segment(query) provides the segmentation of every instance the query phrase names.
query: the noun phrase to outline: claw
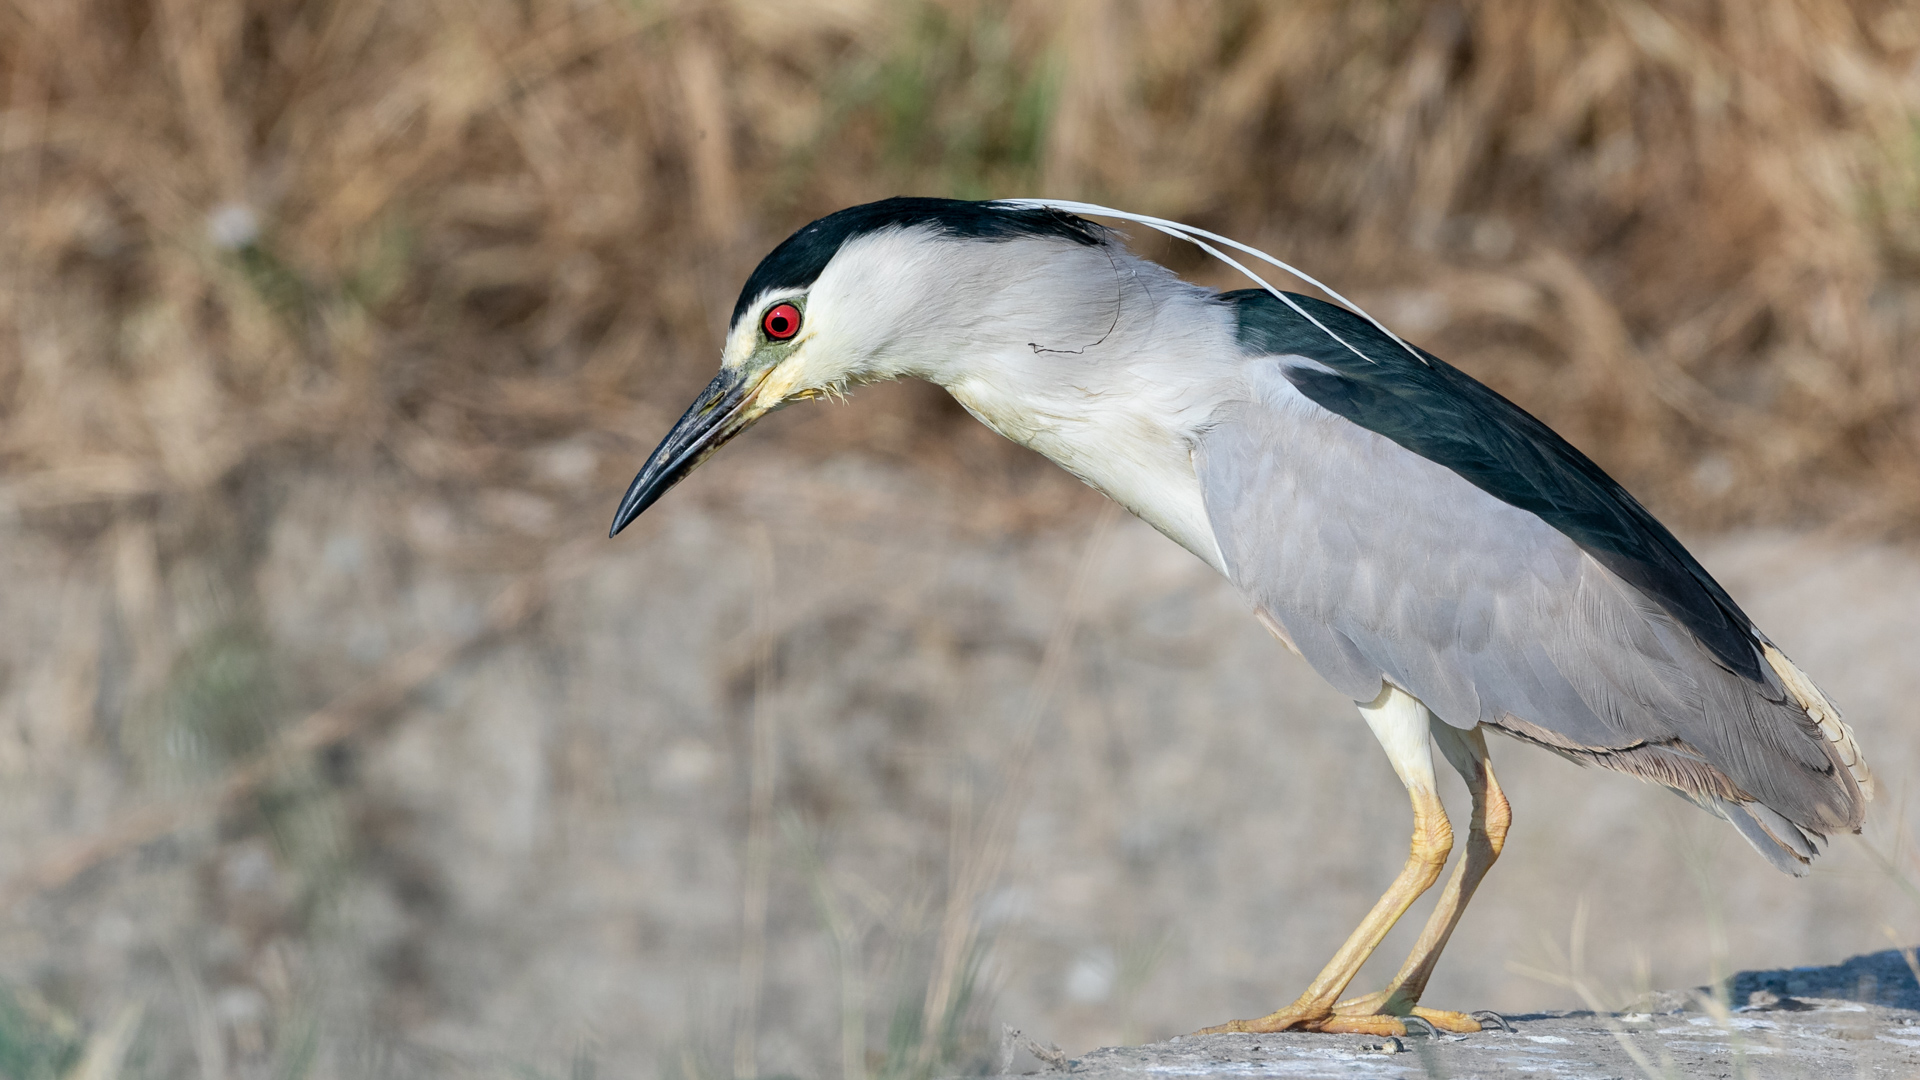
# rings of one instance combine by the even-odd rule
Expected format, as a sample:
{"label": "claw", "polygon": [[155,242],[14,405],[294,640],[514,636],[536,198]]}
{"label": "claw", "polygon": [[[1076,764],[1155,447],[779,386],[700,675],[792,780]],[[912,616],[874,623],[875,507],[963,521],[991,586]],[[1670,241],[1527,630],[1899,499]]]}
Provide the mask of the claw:
{"label": "claw", "polygon": [[1416,1013],[1414,1014],[1399,1018],[1403,1025],[1410,1029],[1412,1024],[1417,1024],[1425,1029],[1424,1034],[1429,1037],[1437,1038],[1441,1031],[1434,1023]]}
{"label": "claw", "polygon": [[1510,1022],[1501,1014],[1492,1010],[1480,1010],[1470,1014],[1472,1018],[1482,1022],[1482,1028],[1493,1026],[1511,1034],[1516,1030]]}

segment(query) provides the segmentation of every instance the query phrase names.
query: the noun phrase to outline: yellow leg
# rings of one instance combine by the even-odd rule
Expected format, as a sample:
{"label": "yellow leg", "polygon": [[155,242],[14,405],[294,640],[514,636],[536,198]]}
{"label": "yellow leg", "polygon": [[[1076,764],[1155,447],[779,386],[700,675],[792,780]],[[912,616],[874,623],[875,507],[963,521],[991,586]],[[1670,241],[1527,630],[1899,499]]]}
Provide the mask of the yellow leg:
{"label": "yellow leg", "polygon": [[1511,818],[1510,807],[1491,769],[1483,735],[1479,729],[1463,732],[1437,721],[1433,725],[1434,738],[1449,761],[1464,778],[1472,797],[1472,816],[1466,850],[1407,960],[1385,990],[1336,1004],[1336,1015],[1347,1017],[1415,1015],[1446,1031],[1479,1031],[1480,1021],[1459,1012],[1421,1008],[1417,1004],[1446,944],[1477,887],[1502,850]]}
{"label": "yellow leg", "polygon": [[1291,1029],[1374,1034],[1404,1034],[1404,1026],[1391,1015],[1335,1015],[1334,1005],[1353,977],[1410,905],[1437,880],[1452,847],[1451,827],[1434,789],[1430,750],[1429,713],[1418,700],[1390,686],[1374,702],[1359,707],[1408,790],[1413,806],[1414,826],[1408,859],[1396,879],[1303,994],[1290,1005],[1259,1019],[1236,1021],[1202,1030],[1201,1034],[1232,1032],[1271,1032]]}

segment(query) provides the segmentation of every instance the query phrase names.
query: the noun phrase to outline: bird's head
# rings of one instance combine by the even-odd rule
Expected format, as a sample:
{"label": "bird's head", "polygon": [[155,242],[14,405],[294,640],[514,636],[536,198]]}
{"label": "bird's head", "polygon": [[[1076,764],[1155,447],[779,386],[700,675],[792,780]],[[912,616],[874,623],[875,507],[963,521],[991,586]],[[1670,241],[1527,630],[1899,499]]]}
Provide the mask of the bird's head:
{"label": "bird's head", "polygon": [[[939,199],[896,198],[839,211],[801,228],[766,256],[747,281],[735,306],[719,372],[664,438],[627,489],[611,528],[615,535],[716,450],[768,412],[794,400],[838,394],[853,385],[911,375],[940,380],[940,366],[981,347],[997,327],[1020,324],[1021,308],[1035,308],[1037,298],[1022,280],[1059,282],[1064,269],[1106,273],[1106,302],[1092,317],[1103,318],[1113,310],[1107,231],[1082,219],[1052,209]],[[1071,321],[1053,304],[1049,319]]]}

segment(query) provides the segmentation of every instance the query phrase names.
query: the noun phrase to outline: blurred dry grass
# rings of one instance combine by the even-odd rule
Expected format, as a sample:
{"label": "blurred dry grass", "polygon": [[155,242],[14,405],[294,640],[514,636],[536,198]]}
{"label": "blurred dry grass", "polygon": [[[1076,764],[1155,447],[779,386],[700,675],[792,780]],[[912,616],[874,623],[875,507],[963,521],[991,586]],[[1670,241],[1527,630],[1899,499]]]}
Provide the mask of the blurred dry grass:
{"label": "blurred dry grass", "polygon": [[[1702,522],[1858,513],[1874,526],[1910,528],[1920,510],[1913,355],[1920,265],[1920,160],[1915,125],[1920,18],[1909,5],[1829,2],[1536,4],[916,3],[234,2],[26,1],[0,12],[1,405],[10,502],[28,510],[204,493],[265,449],[290,443],[392,459],[430,483],[496,478],[530,442],[636,425],[673,410],[701,368],[741,274],[780,234],[822,211],[899,191],[1086,196],[1198,222],[1266,245],[1376,300],[1403,327],[1527,403],[1664,507]],[[1218,281],[1190,252],[1167,256]]]}
{"label": "blurred dry grass", "polygon": [[[153,1074],[307,1070],[324,1023],[284,950],[327,939],[330,913],[370,873],[430,911],[438,884],[405,857],[411,810],[369,793],[352,763],[416,692],[503,636],[525,650],[578,641],[542,624],[541,596],[603,566],[555,545],[597,531],[641,452],[706,377],[737,284],[771,242],[822,211],[894,193],[1081,197],[1184,219],[1256,242],[1346,288],[1392,324],[1544,416],[1666,515],[1695,528],[1819,521],[1869,536],[1911,536],[1920,517],[1920,15],[1911,4],[1799,0],[1261,4],[1221,0],[597,2],[593,0],[19,0],[0,6],[0,490],[11,577],[0,762],[14,816],[0,864],[31,932],[57,943],[67,910],[99,919],[134,879],[210,942],[148,957],[155,986],[211,986],[188,1044],[150,1051]],[[998,544],[1085,527],[1093,501],[1068,479],[981,431],[935,392],[903,387],[768,422],[758,463],[823,462],[849,446],[969,506],[936,530]],[[924,1072],[968,1000],[955,980],[982,962],[973,925],[939,913],[942,887],[894,904],[815,889],[845,993],[860,989],[860,949],[883,952],[887,992],[917,986],[876,1069]],[[102,983],[24,945],[2,975],[34,991],[0,1007],[0,1072],[67,1071],[86,1040],[62,1017],[91,1010],[94,1054],[127,1054],[123,1005],[72,988]],[[709,825],[751,801],[761,849],[797,844],[856,801],[792,779],[754,800],[698,802]],[[364,981],[373,1010],[409,1032],[453,1010],[404,934]],[[906,817],[934,833],[894,868],[970,880],[945,780]],[[1087,978],[1137,989],[1168,931],[1144,916]],[[712,699],[640,684],[634,694],[727,709],[755,695],[752,667],[714,660]],[[569,783],[596,776],[591,726],[524,749]],[[952,656],[1054,654],[1030,627],[1003,641],[974,626]],[[738,470],[694,486],[685,506],[769,498]],[[1033,669],[1002,657],[982,674],[1021,716]],[[699,746],[666,726],[644,744],[699,774]],[[1210,283],[1234,284],[1191,252],[1150,243],[1142,249]],[[723,593],[711,643],[754,639]],[[155,874],[114,877],[101,859],[137,849]],[[731,1030],[685,1062],[743,1057]],[[874,768],[908,786],[933,781],[890,758]],[[878,669],[826,659],[856,689]],[[254,998],[271,1001],[274,1021],[234,1020]],[[1107,738],[1068,716],[1077,749]],[[851,599],[822,618],[868,619]],[[263,858],[292,877],[247,877]],[[1115,778],[1089,765],[1085,792]]]}

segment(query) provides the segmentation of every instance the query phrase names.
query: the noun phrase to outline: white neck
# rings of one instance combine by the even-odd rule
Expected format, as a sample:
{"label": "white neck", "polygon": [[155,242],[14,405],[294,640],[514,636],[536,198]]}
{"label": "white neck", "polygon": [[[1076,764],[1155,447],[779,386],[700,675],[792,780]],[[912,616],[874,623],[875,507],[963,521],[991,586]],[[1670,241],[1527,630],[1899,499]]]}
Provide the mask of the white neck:
{"label": "white neck", "polygon": [[[944,386],[963,407],[995,431],[1050,458],[1224,573],[1224,563],[1207,517],[1192,459],[1193,438],[1209,419],[1223,382],[1241,377],[1231,310],[1159,266],[1127,256],[1093,278],[1099,296],[1023,295],[1013,297],[1003,318],[978,321],[967,347],[948,352],[916,374]],[[1063,312],[1081,312],[1080,318],[1061,318]]]}
{"label": "white neck", "polygon": [[1193,443],[1220,402],[1242,397],[1234,385],[1245,377],[1231,308],[1211,293],[1113,244],[1078,245],[1052,238],[976,241],[936,237],[923,230],[885,230],[847,243],[812,287],[806,318],[823,347],[817,356],[827,367],[812,376],[824,385],[914,376],[943,386],[976,417],[1003,436],[1038,451],[1115,500],[1217,569],[1225,565],[1208,521],[1192,459]]}

